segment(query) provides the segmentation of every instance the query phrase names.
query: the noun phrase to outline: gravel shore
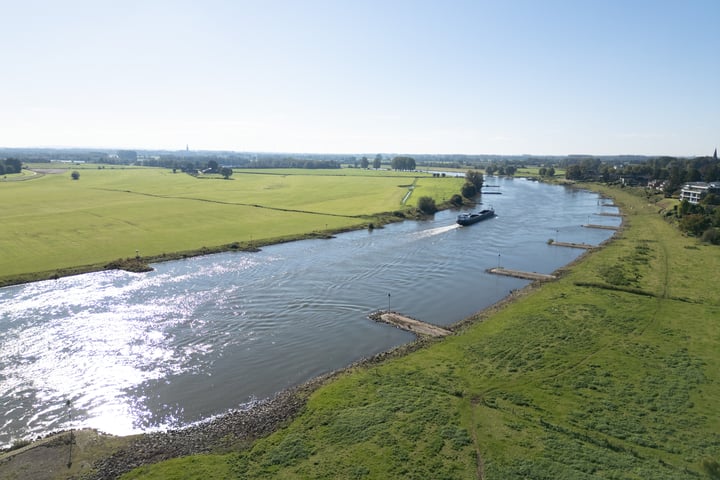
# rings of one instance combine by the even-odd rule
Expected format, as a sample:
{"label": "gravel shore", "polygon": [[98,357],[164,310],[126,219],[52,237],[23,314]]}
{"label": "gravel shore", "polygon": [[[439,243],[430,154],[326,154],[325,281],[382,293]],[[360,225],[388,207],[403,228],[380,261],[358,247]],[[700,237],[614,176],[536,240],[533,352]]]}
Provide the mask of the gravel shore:
{"label": "gravel shore", "polygon": [[288,390],[279,394],[271,399],[260,402],[248,410],[234,411],[208,421],[185,428],[166,432],[149,433],[143,435],[109,457],[96,461],[93,466],[94,473],[82,477],[88,480],[114,480],[124,473],[142,465],[150,464],[173,458],[195,454],[227,450],[231,445],[240,442],[249,442],[272,432],[295,416],[305,404],[306,396],[295,390]]}

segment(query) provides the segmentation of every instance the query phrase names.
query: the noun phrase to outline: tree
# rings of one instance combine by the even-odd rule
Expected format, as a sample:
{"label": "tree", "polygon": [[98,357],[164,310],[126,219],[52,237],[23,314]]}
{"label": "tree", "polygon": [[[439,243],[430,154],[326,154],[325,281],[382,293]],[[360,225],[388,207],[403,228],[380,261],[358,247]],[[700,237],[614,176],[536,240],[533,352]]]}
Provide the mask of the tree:
{"label": "tree", "polygon": [[709,228],[703,232],[701,239],[702,243],[709,243],[715,245],[720,245],[720,229],[714,228]]}
{"label": "tree", "polygon": [[469,199],[474,197],[478,193],[476,188],[475,185],[469,182],[466,182],[463,186],[461,190],[461,192],[462,196]]}
{"label": "tree", "polygon": [[466,173],[466,181],[474,186],[476,190],[476,193],[481,190],[484,182],[484,178],[482,173],[477,170],[468,170]]}
{"label": "tree", "polygon": [[376,155],[373,161],[373,168],[376,169],[380,169],[382,164],[382,161],[380,156],[378,155]]}
{"label": "tree", "polygon": [[492,176],[496,170],[497,169],[496,166],[492,165],[488,165],[485,169],[485,173],[488,175]]}
{"label": "tree", "polygon": [[209,160],[207,164],[207,169],[212,173],[217,173],[219,170],[219,165],[217,161],[213,160]]}
{"label": "tree", "polygon": [[361,162],[361,166],[363,169],[367,169],[369,166],[369,162],[367,158],[368,157],[362,157]]}
{"label": "tree", "polygon": [[438,211],[437,210],[435,200],[431,197],[427,196],[423,196],[418,199],[418,206],[419,210],[426,214],[432,214]]}
{"label": "tree", "polygon": [[71,178],[74,180],[78,180],[80,177],[80,173],[77,171],[73,171],[71,174]]}
{"label": "tree", "polygon": [[720,195],[713,193],[708,193],[707,195],[700,200],[700,204],[704,206],[713,205],[720,205]]}
{"label": "tree", "polygon": [[579,180],[583,178],[583,172],[579,164],[574,164],[568,166],[566,170],[566,179],[573,180]]}
{"label": "tree", "polygon": [[547,169],[547,176],[552,177],[554,177],[555,173],[555,169],[552,166]]}
{"label": "tree", "polygon": [[220,169],[220,173],[225,179],[229,179],[230,176],[232,176],[233,172],[232,168],[227,167],[223,167]]}
{"label": "tree", "polygon": [[136,151],[130,150],[119,150],[117,153],[118,158],[124,163],[130,164],[134,163],[138,160],[138,156]]}
{"label": "tree", "polygon": [[16,173],[21,173],[22,169],[22,162],[18,159],[12,158],[8,158],[3,161],[5,167],[3,172],[9,174]]}
{"label": "tree", "polygon": [[416,169],[416,163],[414,158],[405,156],[397,156],[392,159],[391,165],[394,170],[398,170],[411,171]]}
{"label": "tree", "polygon": [[463,201],[462,196],[457,194],[454,194],[450,199],[450,203],[453,205],[458,206],[462,205]]}
{"label": "tree", "polygon": [[711,223],[710,218],[700,214],[690,214],[682,217],[679,224],[681,230],[693,236],[699,236],[710,227]]}

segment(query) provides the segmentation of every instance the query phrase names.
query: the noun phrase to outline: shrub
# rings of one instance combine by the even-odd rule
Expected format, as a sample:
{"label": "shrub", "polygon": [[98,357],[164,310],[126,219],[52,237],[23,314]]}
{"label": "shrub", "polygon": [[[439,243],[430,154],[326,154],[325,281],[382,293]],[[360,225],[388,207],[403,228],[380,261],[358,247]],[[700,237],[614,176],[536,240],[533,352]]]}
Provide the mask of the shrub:
{"label": "shrub", "polygon": [[462,205],[463,201],[463,200],[462,196],[458,194],[454,194],[450,199],[450,203],[453,205],[458,206]]}
{"label": "shrub", "polygon": [[680,221],[680,229],[689,235],[700,236],[710,225],[710,219],[702,214],[687,214],[682,217]]}
{"label": "shrub", "polygon": [[425,214],[432,214],[438,211],[437,209],[435,201],[432,197],[424,196],[419,198],[418,202],[418,206],[419,210]]}
{"label": "shrub", "polygon": [[471,198],[475,196],[477,193],[477,188],[471,183],[468,182],[463,185],[461,192],[463,197],[467,198]]}
{"label": "shrub", "polygon": [[709,243],[715,245],[720,245],[720,229],[715,228],[711,228],[706,230],[702,235],[701,240],[704,243]]}
{"label": "shrub", "polygon": [[716,480],[720,480],[720,463],[714,460],[705,459],[702,463],[702,467],[705,472],[711,479]]}
{"label": "shrub", "polygon": [[73,171],[71,174],[71,178],[74,180],[78,180],[80,177],[80,173],[77,171]]}

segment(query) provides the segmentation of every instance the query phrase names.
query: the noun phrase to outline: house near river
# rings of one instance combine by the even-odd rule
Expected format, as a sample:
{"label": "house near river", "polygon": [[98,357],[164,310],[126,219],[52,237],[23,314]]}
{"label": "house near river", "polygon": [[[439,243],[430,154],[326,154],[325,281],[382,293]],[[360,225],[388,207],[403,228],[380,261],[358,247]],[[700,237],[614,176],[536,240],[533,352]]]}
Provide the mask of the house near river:
{"label": "house near river", "polygon": [[692,204],[697,204],[706,196],[711,193],[720,194],[720,182],[689,182],[682,187],[680,195],[680,200],[686,200]]}

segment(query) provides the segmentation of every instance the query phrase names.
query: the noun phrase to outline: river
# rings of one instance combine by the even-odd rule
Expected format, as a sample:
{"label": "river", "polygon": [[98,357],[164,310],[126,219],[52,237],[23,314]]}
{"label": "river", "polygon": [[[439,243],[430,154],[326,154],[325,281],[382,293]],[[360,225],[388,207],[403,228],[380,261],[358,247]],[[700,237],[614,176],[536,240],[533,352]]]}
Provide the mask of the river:
{"label": "river", "polygon": [[528,281],[488,274],[484,270],[497,266],[546,274],[576,259],[583,250],[548,245],[547,240],[597,244],[612,236],[613,231],[581,227],[587,223],[619,226],[620,218],[597,214],[618,212],[595,193],[520,179],[485,178],[492,185],[482,197],[483,207],[494,206],[497,217],[469,227],[458,227],[454,222],[457,211],[438,212],[431,221],[406,221],[371,231],[348,232],[328,240],[310,240],[269,246],[256,253],[232,252],[157,264],[154,272],[137,274],[120,271],[100,272],[0,289],[0,429],[0,446],[60,429],[90,427],[115,435],[179,427],[244,406],[314,377],[413,340],[413,335],[366,319],[373,310],[389,308],[437,325],[450,325],[498,301]]}

